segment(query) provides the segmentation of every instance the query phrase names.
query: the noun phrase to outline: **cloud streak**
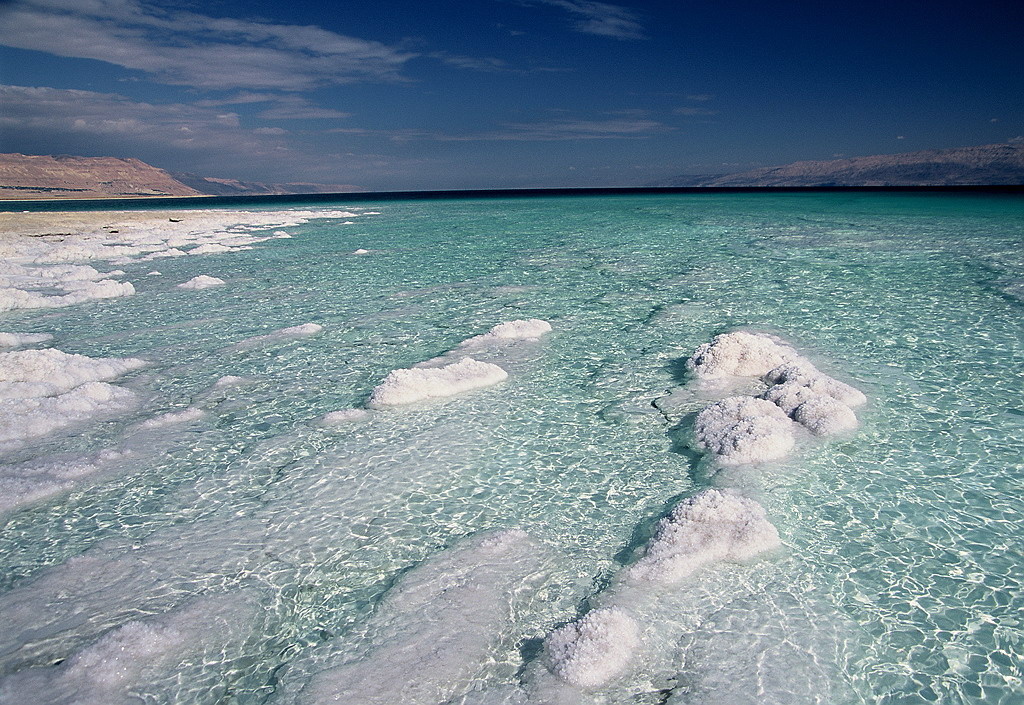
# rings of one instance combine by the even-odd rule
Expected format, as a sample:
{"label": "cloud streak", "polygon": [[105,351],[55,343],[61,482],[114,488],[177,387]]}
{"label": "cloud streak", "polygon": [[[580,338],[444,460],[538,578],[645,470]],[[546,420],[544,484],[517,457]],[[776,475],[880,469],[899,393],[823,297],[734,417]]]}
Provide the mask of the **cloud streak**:
{"label": "cloud streak", "polygon": [[42,51],[65,57],[93,59],[144,72],[158,82],[208,89],[269,89],[289,91],[305,90],[321,85],[367,81],[399,81],[401,66],[418,54],[378,42],[349,37],[314,26],[291,25],[227,18],[217,18],[187,11],[158,9],[134,0],[21,0],[0,10],[0,45]]}
{"label": "cloud streak", "polygon": [[537,0],[542,3],[560,8],[567,11],[577,18],[573,27],[579,32],[624,40],[647,39],[637,14],[633,11],[617,5],[591,0]]}

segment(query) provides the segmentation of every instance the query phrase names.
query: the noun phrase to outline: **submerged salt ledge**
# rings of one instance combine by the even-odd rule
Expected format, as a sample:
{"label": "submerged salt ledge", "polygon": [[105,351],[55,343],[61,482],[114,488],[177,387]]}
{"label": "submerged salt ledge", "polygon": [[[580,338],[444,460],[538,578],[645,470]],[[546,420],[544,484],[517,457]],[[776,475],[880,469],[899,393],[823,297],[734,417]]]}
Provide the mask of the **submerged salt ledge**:
{"label": "submerged salt ledge", "polygon": [[53,339],[53,335],[45,333],[38,334],[0,333],[0,347],[21,347],[19,346],[48,342]]}
{"label": "submerged salt ledge", "polygon": [[551,632],[544,641],[545,652],[552,672],[570,684],[583,688],[593,688],[603,685],[623,671],[640,641],[639,629],[634,619],[618,607],[595,609],[579,619]]}
{"label": "submerged salt ledge", "polygon": [[229,347],[228,350],[244,350],[266,344],[291,340],[319,334],[323,329],[322,325],[314,323],[307,323],[277,330],[271,333],[245,339]]}

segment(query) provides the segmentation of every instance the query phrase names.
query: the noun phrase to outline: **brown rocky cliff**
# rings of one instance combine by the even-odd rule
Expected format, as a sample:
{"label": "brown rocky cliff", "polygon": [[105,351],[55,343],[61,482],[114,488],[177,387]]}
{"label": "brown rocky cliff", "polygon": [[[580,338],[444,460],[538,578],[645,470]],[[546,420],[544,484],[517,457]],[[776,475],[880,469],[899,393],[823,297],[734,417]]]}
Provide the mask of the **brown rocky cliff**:
{"label": "brown rocky cliff", "polygon": [[155,196],[196,196],[204,194],[174,179],[166,172],[136,159],[106,157],[48,156],[14,154],[0,154],[0,199],[83,198],[105,198]]}

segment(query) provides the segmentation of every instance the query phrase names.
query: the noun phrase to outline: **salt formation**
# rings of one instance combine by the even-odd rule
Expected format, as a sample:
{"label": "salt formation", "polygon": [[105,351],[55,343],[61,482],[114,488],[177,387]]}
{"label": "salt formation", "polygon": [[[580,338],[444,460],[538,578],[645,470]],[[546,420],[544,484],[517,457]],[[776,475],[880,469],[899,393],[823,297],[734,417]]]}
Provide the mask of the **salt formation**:
{"label": "salt formation", "polygon": [[729,492],[709,488],[678,504],[667,517],[659,522],[642,558],[629,569],[627,576],[632,580],[669,583],[677,581],[709,563],[722,560],[745,560],[780,546],[778,532],[767,518],[763,506],[752,500]]}
{"label": "salt formation", "polygon": [[759,377],[788,361],[797,357],[796,351],[768,336],[744,331],[738,331],[717,335],[711,342],[700,345],[686,363],[687,369],[700,379],[713,379],[731,376],[752,377]]}
{"label": "salt formation", "polygon": [[8,333],[0,333],[0,347],[14,347],[51,341],[53,337],[51,334],[30,334]]}
{"label": "salt formation", "polygon": [[148,689],[175,688],[180,664],[202,662],[204,658],[219,655],[248,636],[258,615],[258,602],[246,591],[232,594],[200,597],[185,605],[162,614],[124,623],[108,631],[90,644],[76,651],[56,666],[29,668],[9,676],[0,683],[0,702],[24,705],[111,705],[170,700],[171,692],[157,696],[152,692],[143,695]]}
{"label": "salt formation", "polygon": [[169,412],[146,420],[139,424],[139,428],[144,429],[153,429],[173,425],[186,423],[197,420],[205,415],[204,411],[195,407],[190,407],[176,412]]}
{"label": "salt formation", "polygon": [[617,607],[595,609],[579,619],[551,632],[543,642],[552,673],[571,684],[583,688],[592,688],[600,686],[623,671],[639,642],[639,629],[634,619]]}
{"label": "salt formation", "polygon": [[84,478],[99,472],[104,464],[123,458],[124,453],[112,450],[105,450],[91,455],[74,458],[58,457],[39,458],[16,464],[0,465],[0,512],[5,512],[68,490]]}
{"label": "salt formation", "polygon": [[525,320],[516,320],[497,324],[487,333],[469,338],[460,344],[460,348],[476,347],[493,343],[517,340],[536,340],[552,330],[550,323],[539,319],[529,319]]}
{"label": "salt formation", "polygon": [[769,401],[748,397],[737,396],[727,398],[707,407],[697,415],[694,425],[694,433],[697,448],[715,455],[717,460],[724,465],[764,462],[783,458],[793,447],[795,442],[792,430],[793,423],[783,411]]}
{"label": "salt formation", "polygon": [[862,392],[821,372],[808,360],[774,337],[741,331],[716,336],[712,342],[701,345],[687,361],[687,368],[700,380],[730,377],[759,377],[770,386],[757,400],[734,397],[714,404],[698,414],[694,429],[697,448],[714,453],[724,465],[777,459],[785,455],[793,444],[792,434],[785,427],[780,416],[760,402],[768,402],[815,435],[831,435],[856,428],[858,421],[852,408],[867,402]]}
{"label": "salt formation", "polygon": [[[517,600],[535,591],[540,580],[547,576],[552,558],[544,546],[536,543],[523,531],[514,529],[469,539],[430,558],[403,573],[382,599],[367,623],[369,650],[352,650],[354,640],[342,636],[325,646],[328,653],[334,652],[324,669],[324,657],[318,657],[310,664],[319,670],[290,702],[350,705],[434,705],[458,701],[468,682],[492,661],[496,642],[507,634]],[[281,690],[285,694],[292,685],[286,681]]]}
{"label": "salt formation", "polygon": [[225,281],[219,278],[206,275],[199,275],[186,282],[177,285],[178,288],[192,290],[201,290],[224,285]]}
{"label": "salt formation", "polygon": [[373,391],[368,401],[368,407],[379,408],[408,404],[431,398],[452,396],[463,392],[496,384],[508,378],[507,372],[497,365],[478,361],[465,356],[460,361],[439,367],[400,369],[391,371]]}
{"label": "salt formation", "polygon": [[362,214],[335,210],[303,211],[227,211],[206,210],[191,212],[185,221],[149,220],[132,219],[126,213],[124,222],[98,227],[93,225],[77,226],[74,237],[13,237],[0,240],[0,311],[19,309],[64,307],[91,300],[128,296],[136,292],[131,282],[119,282],[112,278],[124,272],[102,273],[88,265],[71,265],[66,263],[100,260],[123,264],[160,258],[228,252],[249,249],[254,244],[279,237],[279,235],[259,235],[257,231],[276,227],[297,225],[316,218],[352,218]]}
{"label": "salt formation", "polygon": [[143,366],[145,361],[132,358],[91,358],[81,355],[67,354],[55,349],[0,352],[0,446],[42,435],[101,413],[125,410],[136,397],[132,392],[106,383]]}

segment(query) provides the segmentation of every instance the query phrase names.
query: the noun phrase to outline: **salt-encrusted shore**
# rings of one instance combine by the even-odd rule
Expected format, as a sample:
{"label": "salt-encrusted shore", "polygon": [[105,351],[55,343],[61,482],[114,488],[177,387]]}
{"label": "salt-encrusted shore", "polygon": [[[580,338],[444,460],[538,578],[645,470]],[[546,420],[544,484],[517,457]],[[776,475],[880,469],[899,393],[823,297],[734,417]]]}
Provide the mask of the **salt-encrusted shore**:
{"label": "salt-encrusted shore", "polygon": [[59,236],[74,235],[101,230],[106,226],[116,227],[118,225],[168,223],[174,221],[182,222],[197,215],[209,212],[204,210],[160,210],[130,211],[113,210],[105,211],[0,212],[0,237],[19,236],[37,237],[50,235]]}

